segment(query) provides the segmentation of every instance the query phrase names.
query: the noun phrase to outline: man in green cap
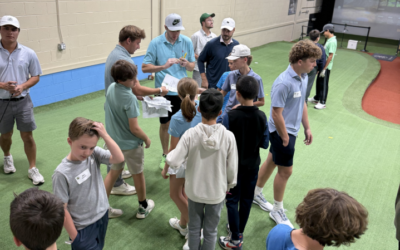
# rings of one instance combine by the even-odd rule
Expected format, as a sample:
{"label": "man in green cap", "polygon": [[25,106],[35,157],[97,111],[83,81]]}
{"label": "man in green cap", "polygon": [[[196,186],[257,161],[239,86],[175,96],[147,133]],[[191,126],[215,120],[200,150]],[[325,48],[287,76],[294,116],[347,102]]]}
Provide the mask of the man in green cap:
{"label": "man in green cap", "polygon": [[192,35],[191,39],[192,41],[195,54],[196,61],[195,63],[195,67],[193,71],[193,78],[198,84],[200,88],[201,86],[202,81],[201,77],[197,63],[198,56],[199,56],[205,46],[207,42],[216,37],[217,37],[216,34],[215,34],[210,31],[213,27],[213,17],[215,17],[214,13],[208,14],[210,13],[203,13],[200,18],[201,29]]}

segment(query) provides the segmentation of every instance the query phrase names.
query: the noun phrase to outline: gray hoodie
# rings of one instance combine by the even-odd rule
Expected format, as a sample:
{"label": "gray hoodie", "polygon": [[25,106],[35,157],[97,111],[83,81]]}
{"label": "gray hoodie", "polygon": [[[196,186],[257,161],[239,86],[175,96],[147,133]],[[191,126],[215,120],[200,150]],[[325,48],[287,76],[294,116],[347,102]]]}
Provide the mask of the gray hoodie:
{"label": "gray hoodie", "polygon": [[238,159],[236,142],[233,133],[229,131],[221,124],[209,125],[200,123],[194,127],[188,129],[180,139],[175,149],[168,154],[166,160],[167,164],[173,168],[178,168],[187,158],[187,163],[185,177],[185,191],[189,199],[195,202],[209,204],[218,204],[224,200],[227,192],[236,185],[238,166]]}

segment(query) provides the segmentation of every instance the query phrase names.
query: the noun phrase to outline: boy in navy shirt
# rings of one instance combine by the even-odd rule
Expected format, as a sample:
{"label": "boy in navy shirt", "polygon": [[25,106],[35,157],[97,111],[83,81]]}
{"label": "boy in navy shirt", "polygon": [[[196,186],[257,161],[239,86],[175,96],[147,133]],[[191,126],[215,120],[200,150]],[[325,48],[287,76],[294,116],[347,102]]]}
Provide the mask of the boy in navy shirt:
{"label": "boy in navy shirt", "polygon": [[226,203],[228,214],[228,226],[230,231],[230,235],[220,237],[219,242],[220,246],[224,249],[241,249],[243,238],[243,234],[250,212],[257,180],[260,162],[261,162],[259,150],[260,147],[264,148],[268,148],[268,131],[266,115],[255,106],[253,100],[257,97],[259,90],[259,83],[256,78],[249,76],[242,76],[236,84],[236,97],[241,105],[227,113],[223,119],[223,125],[235,135],[238,151],[238,166],[237,185],[226,194]]}

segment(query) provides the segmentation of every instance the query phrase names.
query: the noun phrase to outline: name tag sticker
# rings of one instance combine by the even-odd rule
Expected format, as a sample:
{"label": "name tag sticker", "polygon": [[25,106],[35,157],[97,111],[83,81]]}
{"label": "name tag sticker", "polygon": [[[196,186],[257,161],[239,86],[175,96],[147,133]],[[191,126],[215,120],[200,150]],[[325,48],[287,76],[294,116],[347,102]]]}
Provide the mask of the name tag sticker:
{"label": "name tag sticker", "polygon": [[231,89],[232,89],[236,90],[236,84],[231,84]]}
{"label": "name tag sticker", "polygon": [[82,173],[75,177],[76,180],[78,184],[81,184],[88,179],[91,175],[91,172],[90,174],[89,169],[86,169],[86,170],[82,172]]}
{"label": "name tag sticker", "polygon": [[297,91],[299,92],[294,92],[294,94],[293,98],[297,98],[301,97],[301,91]]}

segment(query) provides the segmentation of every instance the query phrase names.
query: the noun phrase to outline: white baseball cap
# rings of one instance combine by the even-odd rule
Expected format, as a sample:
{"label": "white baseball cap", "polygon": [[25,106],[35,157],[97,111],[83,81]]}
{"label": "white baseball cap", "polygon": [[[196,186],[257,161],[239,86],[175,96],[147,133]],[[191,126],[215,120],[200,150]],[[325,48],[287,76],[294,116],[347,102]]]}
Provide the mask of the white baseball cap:
{"label": "white baseball cap", "polygon": [[235,27],[235,21],[231,18],[226,18],[224,19],[223,20],[221,26],[221,30],[225,28],[229,30],[230,31],[232,31]]}
{"label": "white baseball cap", "polygon": [[20,28],[20,25],[18,19],[12,16],[6,15],[4,16],[0,19],[0,26],[11,25],[17,28]]}
{"label": "white baseball cap", "polygon": [[232,51],[228,57],[226,57],[226,59],[231,60],[235,60],[242,57],[250,56],[251,54],[250,48],[249,48],[245,45],[240,44],[233,47]]}
{"label": "white baseball cap", "polygon": [[167,16],[165,20],[165,24],[170,31],[186,30],[185,29],[182,23],[182,19],[180,15],[173,13]]}

